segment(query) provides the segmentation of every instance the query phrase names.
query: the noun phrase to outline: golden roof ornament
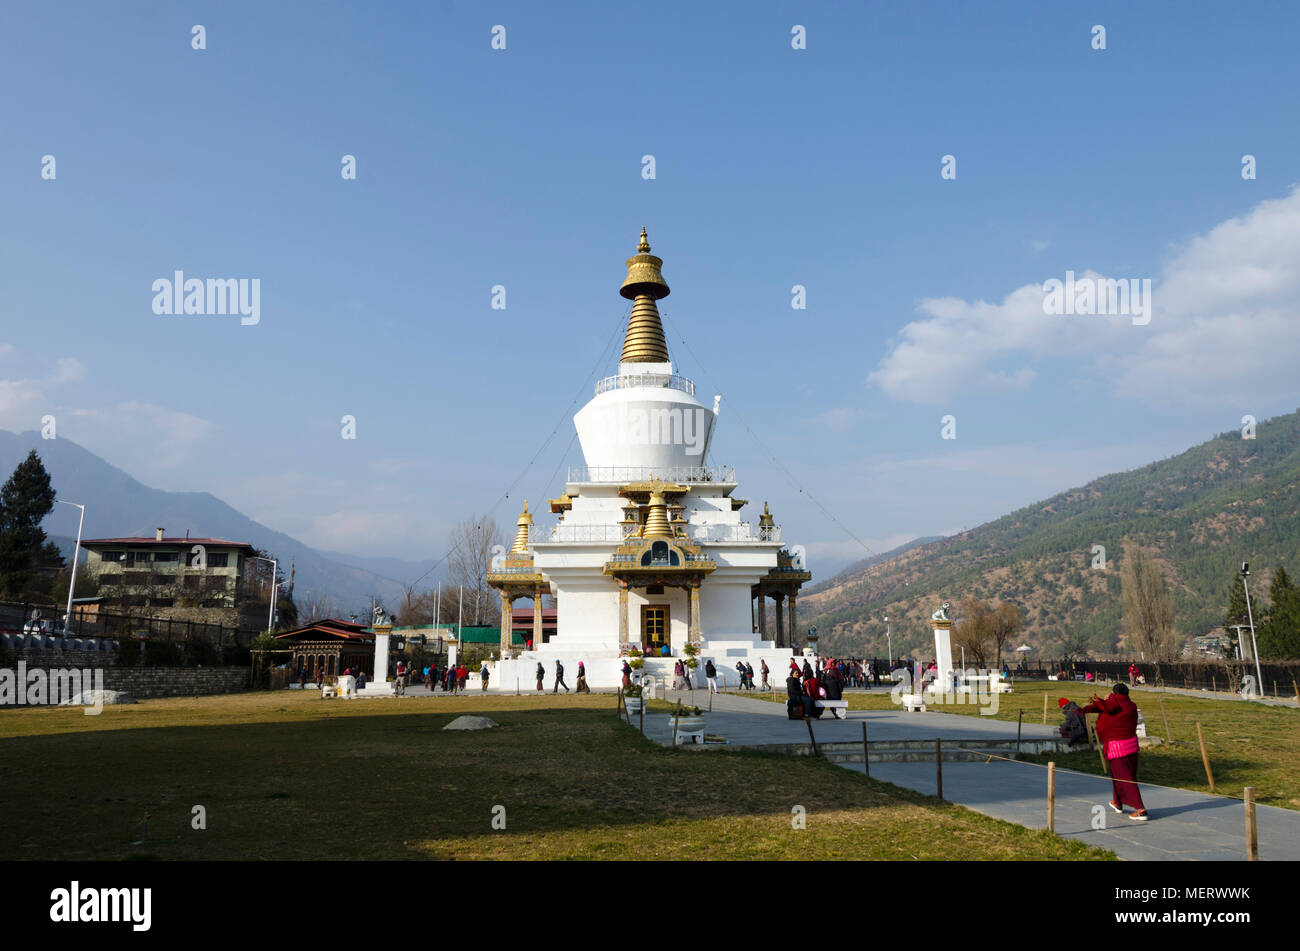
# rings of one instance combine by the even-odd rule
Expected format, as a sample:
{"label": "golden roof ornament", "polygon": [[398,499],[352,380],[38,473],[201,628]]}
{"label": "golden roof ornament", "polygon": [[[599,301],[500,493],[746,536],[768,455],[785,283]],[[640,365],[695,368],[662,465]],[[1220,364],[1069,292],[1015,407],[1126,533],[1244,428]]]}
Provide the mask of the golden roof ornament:
{"label": "golden roof ornament", "polygon": [[649,508],[642,534],[643,538],[671,538],[673,533],[669,521],[664,493],[656,483],[652,490],[649,501]]}
{"label": "golden roof ornament", "polygon": [[525,500],[523,511],[517,521],[517,531],[515,539],[510,551],[513,554],[526,552],[528,547],[530,526],[533,525],[533,516],[529,513],[527,500]]}
{"label": "golden roof ornament", "polygon": [[773,516],[771,515],[769,505],[765,501],[764,510],[759,521],[760,529],[773,529],[775,525]]}
{"label": "golden roof ornament", "polygon": [[669,356],[660,316],[655,301],[668,296],[670,290],[662,274],[662,259],[652,255],[645,228],[643,227],[637,249],[638,253],[626,260],[627,276],[620,289],[621,296],[634,302],[627,328],[620,362],[668,363]]}

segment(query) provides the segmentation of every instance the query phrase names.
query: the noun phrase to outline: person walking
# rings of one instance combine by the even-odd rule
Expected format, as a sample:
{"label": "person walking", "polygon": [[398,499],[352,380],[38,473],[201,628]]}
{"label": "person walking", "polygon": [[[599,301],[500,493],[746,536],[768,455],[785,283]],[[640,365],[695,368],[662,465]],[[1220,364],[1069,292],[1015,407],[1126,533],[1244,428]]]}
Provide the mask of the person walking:
{"label": "person walking", "polygon": [[632,668],[627,660],[625,659],[622,665],[622,685],[625,690],[632,686],[631,679]]}
{"label": "person walking", "polygon": [[559,688],[563,686],[567,694],[571,690],[564,681],[564,668],[558,658],[555,663],[556,667],[555,676],[555,683],[553,692],[558,693]]}
{"label": "person walking", "polygon": [[488,690],[490,673],[486,661],[483,661],[481,666],[480,673],[481,690],[485,692]]}
{"label": "person walking", "polygon": [[762,690],[767,691],[769,688],[769,684],[768,680],[770,671],[764,659],[760,659],[760,670]]}
{"label": "person walking", "polygon": [[713,663],[712,659],[707,659],[705,665],[706,679],[709,687],[710,693],[718,693],[716,678],[716,669]]}
{"label": "person walking", "polygon": [[539,661],[536,669],[537,691],[540,692],[544,692],[544,668],[541,662]]}
{"label": "person walking", "polygon": [[394,680],[394,693],[399,696],[404,694],[406,670],[404,662],[399,661],[397,665]]}
{"label": "person walking", "polygon": [[1092,701],[1080,710],[1081,714],[1097,713],[1096,731],[1103,748],[1113,783],[1114,795],[1108,806],[1115,812],[1124,815],[1124,806],[1135,809],[1128,817],[1135,821],[1145,821],[1149,818],[1137,782],[1139,747],[1137,736],[1138,710],[1129,697],[1128,686],[1119,682],[1108,697],[1103,699],[1094,695]]}
{"label": "person walking", "polygon": [[577,679],[575,690],[576,693],[590,693],[589,687],[586,681],[585,664],[581,661],[578,662]]}

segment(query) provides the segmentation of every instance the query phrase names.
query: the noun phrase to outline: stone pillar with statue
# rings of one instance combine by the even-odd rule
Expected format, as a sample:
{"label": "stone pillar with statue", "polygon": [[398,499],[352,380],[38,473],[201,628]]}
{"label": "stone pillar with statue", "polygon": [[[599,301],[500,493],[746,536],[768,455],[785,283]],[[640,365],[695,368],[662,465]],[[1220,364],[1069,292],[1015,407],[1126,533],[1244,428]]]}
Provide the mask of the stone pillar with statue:
{"label": "stone pillar with statue", "polygon": [[953,623],[948,613],[950,602],[944,601],[938,610],[932,614],[931,618],[935,647],[936,678],[935,685],[937,689],[946,692],[952,689],[954,670],[952,655],[951,632]]}
{"label": "stone pillar with statue", "polygon": [[393,627],[392,620],[386,614],[381,606],[376,606],[374,610],[374,619],[372,623],[372,629],[375,639],[375,648],[373,678],[368,682],[362,692],[366,694],[390,694],[394,691],[392,684],[388,682],[390,639]]}

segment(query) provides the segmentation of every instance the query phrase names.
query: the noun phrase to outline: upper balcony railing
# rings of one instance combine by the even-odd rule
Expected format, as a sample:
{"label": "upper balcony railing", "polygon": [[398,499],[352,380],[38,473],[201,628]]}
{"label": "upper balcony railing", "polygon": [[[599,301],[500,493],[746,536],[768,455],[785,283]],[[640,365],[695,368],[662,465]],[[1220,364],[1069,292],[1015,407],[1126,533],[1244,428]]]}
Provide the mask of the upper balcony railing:
{"label": "upper balcony railing", "polygon": [[604,378],[595,384],[595,396],[610,390],[637,387],[665,387],[679,390],[695,396],[695,387],[694,382],[684,376],[661,373],[641,373],[637,374],[621,374]]}
{"label": "upper balcony railing", "polygon": [[[537,544],[594,542],[619,544],[633,537],[636,532],[617,525],[591,525],[558,523],[550,526],[535,526],[532,541]],[[741,542],[764,543],[780,542],[782,538],[780,525],[769,528],[755,528],[749,523],[743,522],[735,525],[718,525],[686,526],[686,534],[690,541],[702,544],[720,544]]]}
{"label": "upper balcony railing", "polygon": [[699,467],[580,467],[569,467],[567,481],[571,483],[609,483],[620,484],[649,481],[652,477],[664,481],[682,484],[699,483],[720,483],[729,484],[735,482],[735,468],[727,466]]}

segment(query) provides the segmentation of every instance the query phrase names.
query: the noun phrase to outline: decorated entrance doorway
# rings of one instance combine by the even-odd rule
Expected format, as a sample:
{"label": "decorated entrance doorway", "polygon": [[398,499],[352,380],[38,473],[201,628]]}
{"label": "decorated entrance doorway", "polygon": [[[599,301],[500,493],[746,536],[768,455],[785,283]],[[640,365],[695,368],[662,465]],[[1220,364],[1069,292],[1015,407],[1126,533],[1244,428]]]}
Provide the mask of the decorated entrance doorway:
{"label": "decorated entrance doorway", "polygon": [[643,651],[647,654],[657,655],[668,641],[669,623],[669,606],[665,604],[648,604],[641,607],[641,642]]}

